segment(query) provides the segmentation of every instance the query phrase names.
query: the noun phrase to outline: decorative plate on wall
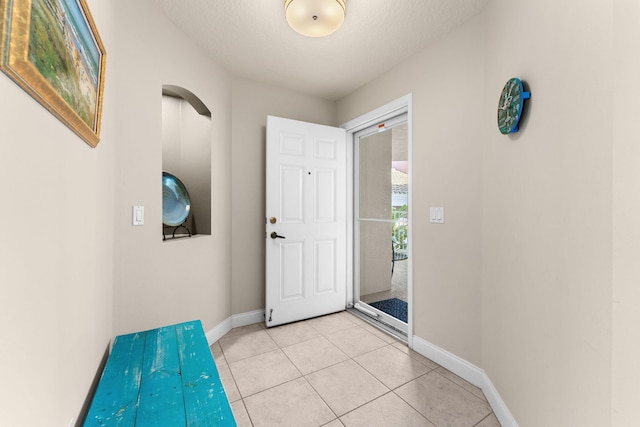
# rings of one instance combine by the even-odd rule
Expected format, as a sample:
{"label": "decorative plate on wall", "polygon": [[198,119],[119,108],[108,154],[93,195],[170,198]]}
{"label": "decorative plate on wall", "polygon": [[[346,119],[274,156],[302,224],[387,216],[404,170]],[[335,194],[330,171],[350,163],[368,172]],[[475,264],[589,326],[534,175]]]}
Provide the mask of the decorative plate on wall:
{"label": "decorative plate on wall", "polygon": [[530,98],[530,92],[523,91],[523,86],[521,80],[517,78],[511,78],[505,85],[500,96],[497,113],[497,121],[499,129],[502,134],[509,134],[519,131],[518,126],[522,113],[524,100]]}
{"label": "decorative plate on wall", "polygon": [[185,186],[177,177],[172,174],[167,172],[163,172],[162,177],[163,194],[162,217],[163,224],[171,226],[179,226],[188,218],[190,211],[190,198]]}

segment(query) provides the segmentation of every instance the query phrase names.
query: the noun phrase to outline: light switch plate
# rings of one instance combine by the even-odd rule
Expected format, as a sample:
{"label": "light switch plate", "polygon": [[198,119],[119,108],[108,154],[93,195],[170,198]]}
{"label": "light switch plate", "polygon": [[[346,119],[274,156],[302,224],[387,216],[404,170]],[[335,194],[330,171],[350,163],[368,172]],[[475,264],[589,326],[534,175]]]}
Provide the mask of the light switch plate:
{"label": "light switch plate", "polygon": [[430,207],[430,223],[440,224],[444,224],[444,208],[442,207]]}
{"label": "light switch plate", "polygon": [[139,226],[144,225],[144,206],[133,206],[132,213],[132,225],[135,226]]}

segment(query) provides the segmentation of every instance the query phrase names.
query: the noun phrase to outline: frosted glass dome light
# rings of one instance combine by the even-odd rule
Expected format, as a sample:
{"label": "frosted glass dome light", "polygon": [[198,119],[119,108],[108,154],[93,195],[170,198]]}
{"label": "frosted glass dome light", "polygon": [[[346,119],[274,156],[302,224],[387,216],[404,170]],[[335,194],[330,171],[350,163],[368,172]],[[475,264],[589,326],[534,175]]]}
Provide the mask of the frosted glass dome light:
{"label": "frosted glass dome light", "polygon": [[288,23],[295,31],[303,35],[311,37],[323,37],[333,33],[341,27],[345,18],[346,7],[345,0],[284,0],[284,6],[285,16]]}

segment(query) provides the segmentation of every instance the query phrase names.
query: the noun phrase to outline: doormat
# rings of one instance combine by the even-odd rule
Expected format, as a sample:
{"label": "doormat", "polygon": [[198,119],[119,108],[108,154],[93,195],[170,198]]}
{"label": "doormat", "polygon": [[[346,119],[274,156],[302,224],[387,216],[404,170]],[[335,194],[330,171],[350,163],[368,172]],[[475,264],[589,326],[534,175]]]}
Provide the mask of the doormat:
{"label": "doormat", "polygon": [[407,302],[401,300],[397,298],[389,299],[371,303],[367,303],[371,306],[379,310],[384,312],[401,321],[407,323]]}

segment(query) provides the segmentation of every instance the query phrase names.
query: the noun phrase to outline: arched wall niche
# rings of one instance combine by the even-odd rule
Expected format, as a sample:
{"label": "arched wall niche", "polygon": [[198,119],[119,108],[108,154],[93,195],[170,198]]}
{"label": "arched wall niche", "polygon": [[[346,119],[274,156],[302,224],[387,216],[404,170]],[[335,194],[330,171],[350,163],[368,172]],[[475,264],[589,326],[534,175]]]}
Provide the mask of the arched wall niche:
{"label": "arched wall niche", "polygon": [[[189,216],[184,225],[192,235],[211,235],[211,112],[203,102],[192,92],[179,86],[171,85],[162,85],[162,166],[163,172],[168,172],[180,179],[188,191],[191,203]],[[183,237],[189,235],[184,227],[176,228],[175,237]],[[163,226],[163,234],[168,239],[172,237],[174,228]],[[158,176],[159,186],[161,181]]]}

